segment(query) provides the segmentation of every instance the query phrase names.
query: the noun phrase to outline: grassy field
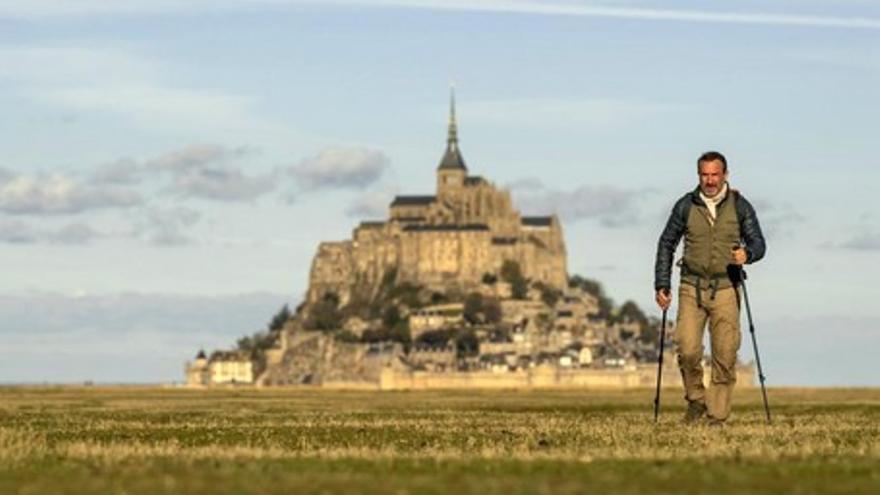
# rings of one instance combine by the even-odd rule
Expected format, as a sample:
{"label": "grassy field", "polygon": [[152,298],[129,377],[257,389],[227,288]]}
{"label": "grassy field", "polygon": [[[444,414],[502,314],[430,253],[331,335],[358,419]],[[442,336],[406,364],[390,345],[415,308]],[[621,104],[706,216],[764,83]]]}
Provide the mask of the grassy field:
{"label": "grassy field", "polygon": [[313,390],[177,390],[121,388],[0,388],[0,494],[65,493],[159,494],[164,493],[480,493],[615,493],[880,493],[880,389],[770,389],[775,424],[764,425],[759,391],[739,389],[732,419],[724,429],[682,426],[681,391],[665,390],[661,424],[651,424],[652,390],[618,391],[549,391],[346,392]]}

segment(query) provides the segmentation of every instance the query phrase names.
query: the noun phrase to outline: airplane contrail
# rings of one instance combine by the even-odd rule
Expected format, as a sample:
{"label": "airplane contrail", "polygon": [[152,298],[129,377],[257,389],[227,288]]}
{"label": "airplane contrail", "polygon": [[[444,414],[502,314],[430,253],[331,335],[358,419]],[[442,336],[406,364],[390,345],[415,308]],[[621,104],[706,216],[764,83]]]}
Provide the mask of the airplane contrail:
{"label": "airplane contrail", "polygon": [[734,12],[656,8],[595,6],[572,3],[553,3],[531,0],[473,0],[469,1],[447,0],[330,0],[321,3],[330,3],[371,6],[400,7],[445,10],[477,11],[519,13],[629,19],[655,21],[666,21],[756,25],[798,26],[803,27],[858,29],[880,29],[880,18],[825,16],[747,12]]}

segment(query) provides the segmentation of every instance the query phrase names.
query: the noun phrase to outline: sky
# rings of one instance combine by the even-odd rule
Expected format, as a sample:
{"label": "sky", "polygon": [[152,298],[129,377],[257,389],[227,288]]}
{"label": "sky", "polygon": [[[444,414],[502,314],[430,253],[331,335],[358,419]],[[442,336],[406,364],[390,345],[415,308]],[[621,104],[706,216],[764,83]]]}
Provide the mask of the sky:
{"label": "sky", "polygon": [[[728,156],[731,184],[754,204],[769,243],[766,259],[749,268],[749,293],[768,383],[772,385],[880,385],[880,375],[871,367],[880,339],[876,281],[880,276],[880,215],[873,208],[880,167],[874,148],[880,127],[880,4],[866,0],[741,1],[731,5],[691,1],[377,0],[293,1],[165,0],[0,2],[0,372],[0,382],[164,382],[183,379],[182,365],[199,350],[233,345],[236,337],[262,329],[282,304],[297,305],[306,289],[311,259],[320,241],[346,239],[359,220],[384,218],[394,194],[432,194],[435,169],[444,150],[450,82],[455,84],[460,147],[471,172],[510,190],[523,214],[559,214],[565,235],[569,272],[600,280],[617,303],[632,299],[653,314],[653,265],[657,239],[675,200],[696,185],[696,156],[713,148]],[[741,358],[751,360],[751,344],[744,338]]]}

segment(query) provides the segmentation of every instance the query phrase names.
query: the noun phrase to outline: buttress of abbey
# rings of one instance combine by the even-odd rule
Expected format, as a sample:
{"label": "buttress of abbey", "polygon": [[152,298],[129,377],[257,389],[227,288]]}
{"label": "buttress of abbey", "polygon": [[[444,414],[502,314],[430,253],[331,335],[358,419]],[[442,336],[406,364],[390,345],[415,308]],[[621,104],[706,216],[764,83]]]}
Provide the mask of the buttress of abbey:
{"label": "buttress of abbey", "polygon": [[311,266],[308,300],[311,304],[330,291],[338,296],[341,304],[346,304],[354,294],[372,297],[382,282],[393,277],[396,284],[407,282],[440,291],[454,288],[464,291],[477,287],[487,273],[499,276],[502,264],[508,260],[518,262],[523,276],[562,290],[567,282],[566,253],[561,225],[557,216],[522,216],[513,206],[509,190],[499,188],[482,177],[469,175],[458,142],[454,94],[451,94],[446,150],[436,170],[436,195],[396,196],[390,204],[388,218],[384,221],[363,221],[354,229],[351,240],[321,243]]}

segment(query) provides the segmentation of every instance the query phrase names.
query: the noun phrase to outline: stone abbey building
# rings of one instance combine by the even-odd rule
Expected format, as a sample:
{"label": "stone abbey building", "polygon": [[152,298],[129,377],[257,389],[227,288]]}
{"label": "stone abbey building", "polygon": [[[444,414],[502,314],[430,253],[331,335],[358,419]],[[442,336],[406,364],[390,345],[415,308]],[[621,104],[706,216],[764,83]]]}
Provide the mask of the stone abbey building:
{"label": "stone abbey building", "polygon": [[454,96],[452,94],[446,150],[436,170],[436,195],[396,196],[390,204],[388,218],[383,221],[363,221],[355,228],[350,240],[321,243],[311,266],[308,302],[314,302],[329,292],[337,293],[341,304],[347,303],[357,290],[366,297],[373,295],[384,279],[421,285],[440,291],[452,289],[467,291],[481,283],[486,274],[498,275],[505,260],[517,261],[524,277],[562,290],[567,284],[566,253],[561,225],[556,215],[525,217],[513,206],[509,190],[499,188],[482,177],[470,175],[458,144]]}

